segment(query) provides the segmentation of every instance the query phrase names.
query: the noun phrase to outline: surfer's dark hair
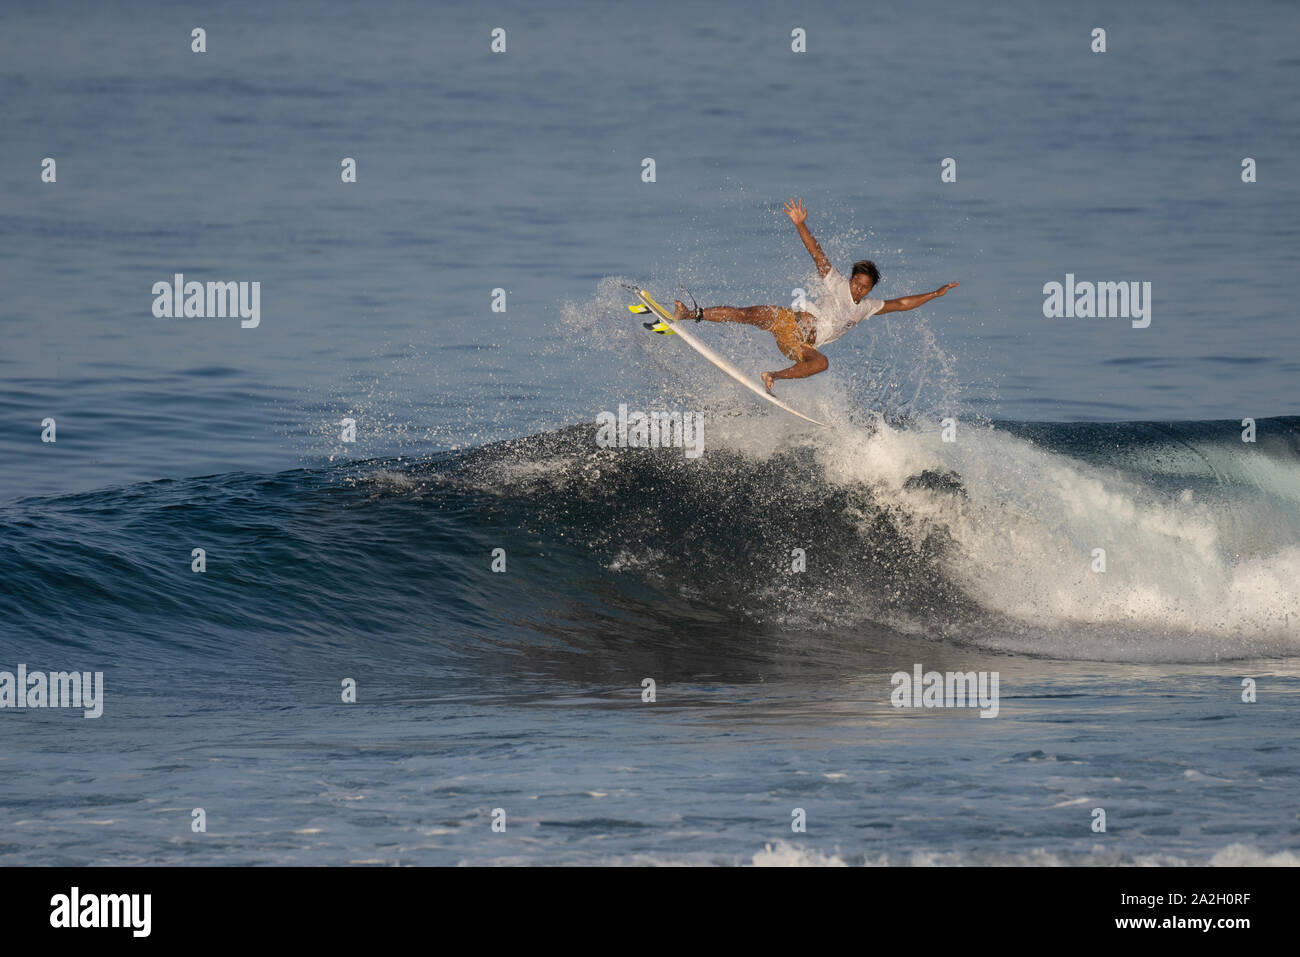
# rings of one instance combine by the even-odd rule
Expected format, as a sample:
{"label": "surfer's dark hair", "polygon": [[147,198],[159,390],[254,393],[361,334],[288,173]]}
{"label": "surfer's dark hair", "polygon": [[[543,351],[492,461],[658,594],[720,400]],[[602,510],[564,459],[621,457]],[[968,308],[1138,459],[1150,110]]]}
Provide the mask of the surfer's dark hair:
{"label": "surfer's dark hair", "polygon": [[880,279],[880,274],[875,264],[869,260],[862,260],[854,263],[852,268],[851,277],[861,273],[865,273],[872,279],[873,287],[879,283]]}

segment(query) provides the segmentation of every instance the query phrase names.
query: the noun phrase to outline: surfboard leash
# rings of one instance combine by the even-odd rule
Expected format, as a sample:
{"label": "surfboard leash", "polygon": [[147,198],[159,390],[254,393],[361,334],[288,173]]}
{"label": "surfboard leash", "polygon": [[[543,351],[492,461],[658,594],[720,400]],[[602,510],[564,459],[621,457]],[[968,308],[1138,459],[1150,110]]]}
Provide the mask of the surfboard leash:
{"label": "surfboard leash", "polygon": [[703,310],[690,292],[683,286],[679,286],[682,292],[692,300],[692,305],[695,311],[694,315],[688,318],[693,318],[697,323],[703,319]]}

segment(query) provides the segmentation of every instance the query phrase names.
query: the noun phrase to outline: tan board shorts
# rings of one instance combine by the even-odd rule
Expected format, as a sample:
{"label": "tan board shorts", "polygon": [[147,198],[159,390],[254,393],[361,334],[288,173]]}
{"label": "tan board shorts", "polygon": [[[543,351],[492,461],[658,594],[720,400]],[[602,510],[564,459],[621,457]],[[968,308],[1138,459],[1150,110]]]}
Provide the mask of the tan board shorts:
{"label": "tan board shorts", "polygon": [[792,308],[774,307],[776,315],[769,328],[775,337],[779,349],[787,357],[794,361],[803,360],[805,347],[813,345],[815,317],[806,312],[796,313]]}

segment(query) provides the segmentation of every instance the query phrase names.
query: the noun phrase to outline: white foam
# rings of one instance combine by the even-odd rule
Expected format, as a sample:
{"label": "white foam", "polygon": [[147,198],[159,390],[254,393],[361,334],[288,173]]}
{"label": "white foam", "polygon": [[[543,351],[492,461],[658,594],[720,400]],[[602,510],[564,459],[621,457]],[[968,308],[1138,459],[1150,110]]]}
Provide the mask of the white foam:
{"label": "white foam", "polygon": [[752,860],[753,866],[768,867],[791,867],[814,866],[823,867],[828,866],[843,867],[848,865],[839,855],[825,855],[813,850],[798,847],[785,841],[779,840],[772,844],[766,844],[763,850],[754,854]]}
{"label": "white foam", "polygon": [[[1271,853],[1245,844],[1232,844],[1213,853],[1208,860],[1191,859],[1167,853],[1149,853],[1129,854],[1111,849],[1096,849],[1090,852],[1058,851],[1036,848],[1019,851],[963,850],[957,851],[917,850],[906,853],[867,855],[862,858],[862,865],[875,867],[1024,866],[1046,867],[1089,866],[1181,867],[1188,866],[1239,867],[1262,866],[1289,867],[1300,866],[1300,857],[1289,851]],[[817,867],[824,866],[850,866],[837,847],[835,854],[826,854],[778,839],[753,855],[752,864],[758,866]]]}
{"label": "white foam", "polygon": [[[898,431],[878,421],[875,430],[841,429],[832,435],[808,435],[828,481],[841,485],[864,484],[873,488],[879,500],[896,504],[890,515],[899,533],[918,545],[941,529],[954,543],[945,560],[947,573],[978,604],[1014,627],[976,637],[983,644],[1064,656],[1181,659],[1300,653],[1300,549],[1294,524],[1266,512],[1265,504],[1202,502],[1190,494],[1170,496],[1146,487],[1122,473],[1049,452],[1009,433],[958,424],[958,442],[942,443],[937,424],[932,431]],[[746,454],[761,456],[778,451],[781,435],[747,422],[712,438]],[[904,486],[908,479],[927,469],[958,472],[966,495]],[[1105,571],[1094,571],[1095,549],[1104,549]]]}

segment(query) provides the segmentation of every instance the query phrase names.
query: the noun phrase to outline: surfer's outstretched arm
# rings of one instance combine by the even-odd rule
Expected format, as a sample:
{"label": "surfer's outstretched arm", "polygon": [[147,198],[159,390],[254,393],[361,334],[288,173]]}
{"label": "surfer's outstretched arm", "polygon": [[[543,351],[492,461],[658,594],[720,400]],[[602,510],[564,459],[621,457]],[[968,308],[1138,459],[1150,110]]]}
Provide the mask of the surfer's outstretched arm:
{"label": "surfer's outstretched arm", "polygon": [[923,294],[901,297],[885,301],[883,308],[878,311],[881,313],[910,310],[916,308],[934,298],[945,295],[948,290],[959,285],[958,282],[949,283],[937,290]]}
{"label": "surfer's outstretched arm", "polygon": [[801,199],[790,198],[784,206],[784,210],[794,223],[805,246],[814,260],[820,276],[824,278],[831,269],[831,265],[828,259],[806,225],[807,212]]}

